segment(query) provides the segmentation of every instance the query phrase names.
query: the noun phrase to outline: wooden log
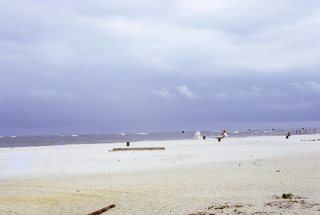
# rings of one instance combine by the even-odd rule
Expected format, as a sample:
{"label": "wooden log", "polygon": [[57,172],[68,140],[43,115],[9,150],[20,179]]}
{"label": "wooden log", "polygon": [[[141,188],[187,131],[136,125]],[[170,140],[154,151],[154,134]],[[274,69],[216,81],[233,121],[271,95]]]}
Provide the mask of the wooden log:
{"label": "wooden log", "polygon": [[109,205],[109,206],[93,212],[88,214],[89,215],[99,215],[115,207],[115,204],[111,204],[113,205]]}
{"label": "wooden log", "polygon": [[112,152],[113,151],[132,151],[139,150],[137,151],[144,150],[165,150],[165,147],[133,147],[129,148],[113,148]]}

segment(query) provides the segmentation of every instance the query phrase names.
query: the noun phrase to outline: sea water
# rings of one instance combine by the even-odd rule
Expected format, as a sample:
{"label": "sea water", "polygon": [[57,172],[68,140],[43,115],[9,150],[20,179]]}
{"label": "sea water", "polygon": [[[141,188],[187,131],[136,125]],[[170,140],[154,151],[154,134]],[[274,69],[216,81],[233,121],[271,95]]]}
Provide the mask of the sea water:
{"label": "sea water", "polygon": [[[144,132],[134,133],[124,133],[102,134],[103,133],[95,134],[67,134],[51,135],[17,136],[6,136],[2,135],[0,138],[0,148],[9,147],[43,146],[54,145],[77,144],[88,144],[129,142],[142,141],[171,140],[193,139],[195,134],[198,131],[178,131],[176,132],[156,132],[148,133]],[[228,131],[228,136],[231,137],[264,136],[265,135],[269,136],[276,135],[286,135],[289,130],[292,135],[297,134],[307,134],[320,133],[320,129],[260,129],[262,130],[240,130]],[[221,131],[200,131],[202,136],[208,138],[221,135]]]}

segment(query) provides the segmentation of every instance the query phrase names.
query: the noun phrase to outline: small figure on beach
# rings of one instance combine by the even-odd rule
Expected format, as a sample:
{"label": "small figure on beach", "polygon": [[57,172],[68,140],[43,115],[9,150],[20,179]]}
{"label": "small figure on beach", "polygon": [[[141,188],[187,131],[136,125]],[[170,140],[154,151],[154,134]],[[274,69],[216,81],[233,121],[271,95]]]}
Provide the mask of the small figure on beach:
{"label": "small figure on beach", "polygon": [[228,136],[227,133],[226,129],[224,129],[221,135],[224,137],[227,137]]}
{"label": "small figure on beach", "polygon": [[286,137],[287,140],[291,135],[290,131],[288,131]]}
{"label": "small figure on beach", "polygon": [[202,137],[200,130],[199,132],[198,130],[195,134],[194,138],[197,139],[201,139]]}
{"label": "small figure on beach", "polygon": [[220,136],[216,137],[220,143],[221,139],[223,139],[223,138],[228,136],[227,133],[226,129],[224,129],[221,134]]}

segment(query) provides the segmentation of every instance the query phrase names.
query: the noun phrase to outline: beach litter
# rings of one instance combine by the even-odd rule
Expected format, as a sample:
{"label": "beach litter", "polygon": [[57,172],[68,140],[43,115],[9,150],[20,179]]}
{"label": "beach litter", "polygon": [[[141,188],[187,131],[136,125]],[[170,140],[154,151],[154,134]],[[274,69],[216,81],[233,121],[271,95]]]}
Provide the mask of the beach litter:
{"label": "beach litter", "polygon": [[291,199],[295,196],[291,193],[283,193],[282,196],[283,199]]}
{"label": "beach litter", "polygon": [[276,207],[280,209],[292,209],[296,208],[301,209],[310,209],[314,211],[320,211],[320,205],[319,203],[309,202],[306,199],[308,198],[297,196],[295,196],[291,193],[284,193],[280,196],[275,195],[272,197],[276,199],[279,201],[275,201],[271,202],[265,204],[265,206],[272,207]]}
{"label": "beach litter", "polygon": [[117,206],[114,205],[116,204],[112,204],[106,207],[90,213],[87,215],[99,215]]}
{"label": "beach litter", "polygon": [[281,195],[275,195],[271,197],[275,200],[274,201],[266,203],[262,205],[255,205],[239,203],[232,203],[228,202],[221,204],[215,204],[208,207],[206,211],[199,212],[188,214],[191,215],[201,215],[222,214],[242,214],[246,215],[261,214],[296,214],[295,211],[303,211],[303,214],[312,214],[320,212],[320,203],[317,203],[309,201],[304,197],[296,196],[291,193],[284,193]]}

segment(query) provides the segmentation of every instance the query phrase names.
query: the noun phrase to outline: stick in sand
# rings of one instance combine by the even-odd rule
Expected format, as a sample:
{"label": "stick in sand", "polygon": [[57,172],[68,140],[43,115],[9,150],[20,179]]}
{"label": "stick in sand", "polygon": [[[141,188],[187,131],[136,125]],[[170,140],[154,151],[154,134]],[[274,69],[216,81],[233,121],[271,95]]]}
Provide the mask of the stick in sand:
{"label": "stick in sand", "polygon": [[115,204],[111,204],[113,205],[109,205],[109,206],[93,212],[88,214],[89,215],[99,215],[115,207]]}

